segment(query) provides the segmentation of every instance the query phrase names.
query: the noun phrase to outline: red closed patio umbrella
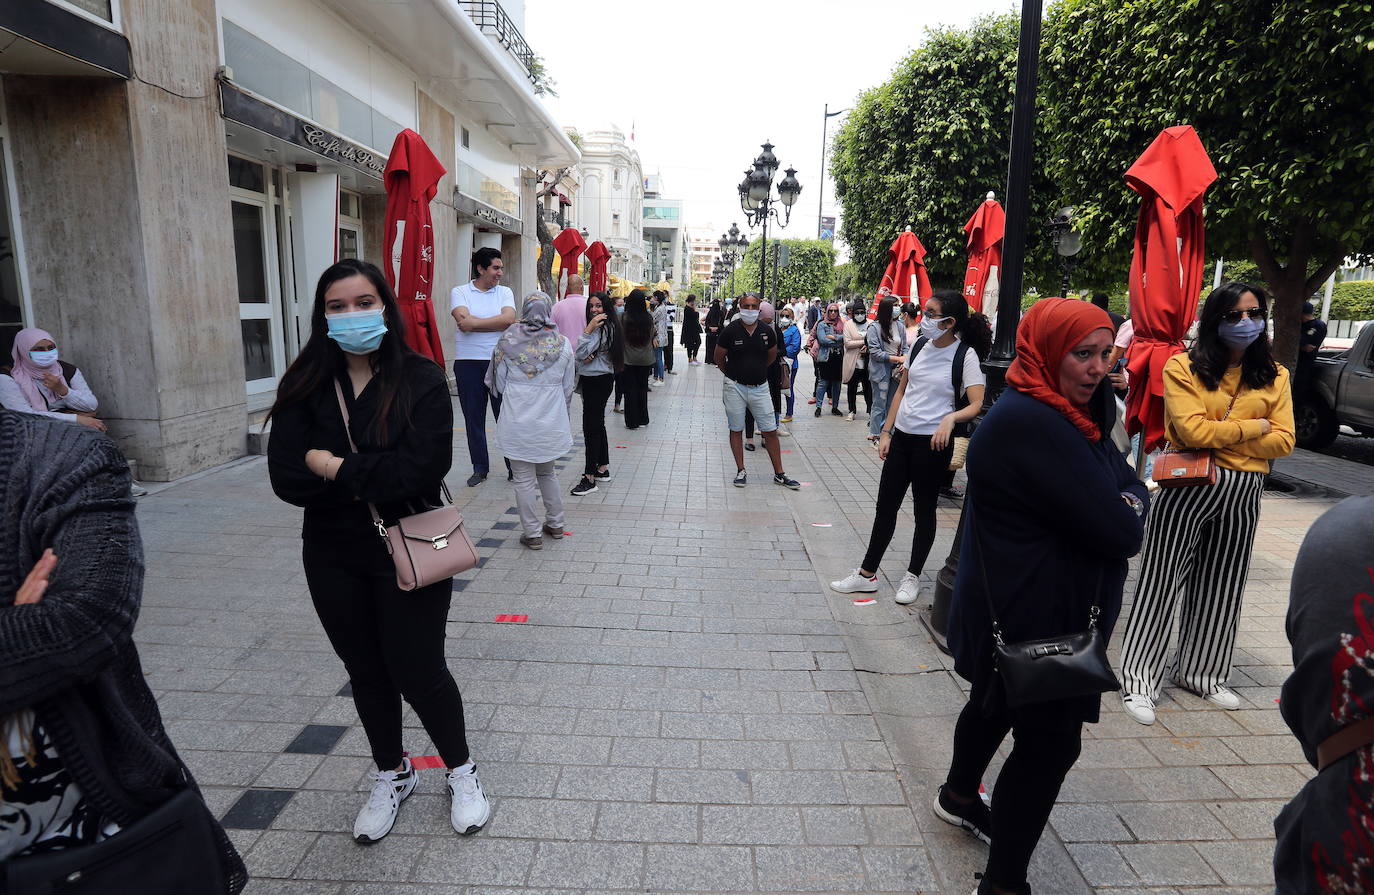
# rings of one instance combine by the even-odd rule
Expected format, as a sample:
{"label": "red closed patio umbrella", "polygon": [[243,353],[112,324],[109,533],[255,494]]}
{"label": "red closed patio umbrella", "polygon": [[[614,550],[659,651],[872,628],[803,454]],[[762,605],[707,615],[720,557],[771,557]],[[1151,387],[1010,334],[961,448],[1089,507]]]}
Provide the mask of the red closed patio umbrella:
{"label": "red closed patio umbrella", "polygon": [[589,264],[589,271],[588,294],[607,290],[608,285],[607,278],[607,267],[611,254],[607,248],[601,241],[596,240],[587,248],[585,254]]}
{"label": "red closed patio umbrella", "polygon": [[986,200],[978,207],[966,225],[968,259],[963,294],[970,308],[976,312],[984,312],[986,300],[990,290],[995,299],[1001,261],[1005,224],[1005,213],[1002,207],[995,199],[993,193],[989,192]]}
{"label": "red closed patio umbrella", "polygon": [[[893,242],[888,251],[888,264],[880,282],[880,295],[875,297],[874,309],[871,314],[876,313],[876,303],[881,297],[881,287],[887,287],[889,293],[901,302],[917,299],[921,307],[933,291],[924,265],[925,249],[909,227]],[[916,282],[913,290],[912,279]]]}
{"label": "red closed patio umbrella", "polygon": [[433,284],[434,248],[432,221],[429,204],[436,194],[438,181],[447,172],[418,133],[406,128],[397,135],[384,171],[387,199],[384,242],[387,259],[384,270],[387,282],[394,292],[405,320],[407,343],[416,351],[442,365],[444,356],[431,299]]}
{"label": "red closed patio umbrella", "polygon": [[[553,241],[553,247],[560,257],[560,268],[559,281],[562,282],[565,276],[570,276],[577,273],[579,268],[579,258],[587,248],[585,241],[579,232],[573,228],[564,228]],[[559,283],[555,283],[555,293],[559,292]]]}
{"label": "red closed patio umbrella", "polygon": [[1141,432],[1144,451],[1154,451],[1164,440],[1163,367],[1168,358],[1184,350],[1183,339],[1194,319],[1204,273],[1203,201],[1207,188],[1216,180],[1217,174],[1193,126],[1166,127],[1124,175],[1128,186],[1142,196],[1128,285],[1134,333],[1127,364],[1131,379],[1126,421],[1129,433]]}

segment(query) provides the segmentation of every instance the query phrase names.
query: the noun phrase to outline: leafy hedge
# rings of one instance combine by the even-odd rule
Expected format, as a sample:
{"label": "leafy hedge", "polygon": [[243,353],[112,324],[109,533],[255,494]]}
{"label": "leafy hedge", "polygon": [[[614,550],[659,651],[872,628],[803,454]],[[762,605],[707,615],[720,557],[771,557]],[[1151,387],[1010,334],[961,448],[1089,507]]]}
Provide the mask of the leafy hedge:
{"label": "leafy hedge", "polygon": [[1334,284],[1330,313],[1330,318],[1338,320],[1374,320],[1374,281],[1347,281]]}

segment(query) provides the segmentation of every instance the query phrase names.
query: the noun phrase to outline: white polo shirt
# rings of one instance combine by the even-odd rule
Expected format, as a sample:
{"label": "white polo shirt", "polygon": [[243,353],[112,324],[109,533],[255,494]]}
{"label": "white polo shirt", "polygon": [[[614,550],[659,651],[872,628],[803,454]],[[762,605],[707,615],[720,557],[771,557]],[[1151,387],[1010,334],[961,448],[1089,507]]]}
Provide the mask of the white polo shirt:
{"label": "white polo shirt", "polygon": [[[512,291],[508,287],[499,284],[487,291],[478,290],[471,281],[452,289],[450,297],[450,311],[464,306],[472,316],[481,318],[498,316],[506,306],[515,311],[515,303]],[[465,332],[459,329],[455,333],[455,346],[454,359],[459,360],[490,360],[501,335],[501,331],[485,332]]]}

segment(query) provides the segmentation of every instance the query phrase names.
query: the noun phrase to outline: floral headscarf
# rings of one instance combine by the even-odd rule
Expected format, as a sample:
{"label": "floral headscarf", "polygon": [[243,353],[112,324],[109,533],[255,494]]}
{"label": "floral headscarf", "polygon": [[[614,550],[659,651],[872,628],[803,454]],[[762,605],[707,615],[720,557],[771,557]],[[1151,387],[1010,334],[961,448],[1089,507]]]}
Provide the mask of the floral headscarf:
{"label": "floral headscarf", "polygon": [[552,299],[541,290],[526,295],[520,319],[505,330],[494,349],[492,362],[488,368],[486,379],[489,389],[496,369],[503,360],[509,360],[529,378],[537,376],[558,359],[567,340],[560,334],[551,319]]}

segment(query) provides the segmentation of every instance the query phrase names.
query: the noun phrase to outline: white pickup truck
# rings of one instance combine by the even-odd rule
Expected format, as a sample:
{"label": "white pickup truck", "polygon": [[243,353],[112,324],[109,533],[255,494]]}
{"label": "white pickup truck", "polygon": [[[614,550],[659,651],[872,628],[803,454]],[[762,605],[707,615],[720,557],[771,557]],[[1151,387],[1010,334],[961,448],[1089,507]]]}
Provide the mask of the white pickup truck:
{"label": "white pickup truck", "polygon": [[1333,355],[1325,352],[1315,360],[1309,394],[1295,405],[1296,443],[1302,448],[1318,449],[1328,446],[1340,434],[1342,425],[1364,436],[1374,436],[1374,323],[1362,327],[1352,347]]}

